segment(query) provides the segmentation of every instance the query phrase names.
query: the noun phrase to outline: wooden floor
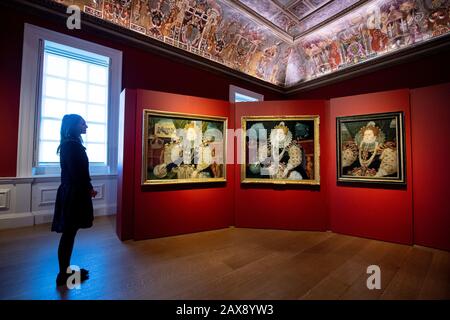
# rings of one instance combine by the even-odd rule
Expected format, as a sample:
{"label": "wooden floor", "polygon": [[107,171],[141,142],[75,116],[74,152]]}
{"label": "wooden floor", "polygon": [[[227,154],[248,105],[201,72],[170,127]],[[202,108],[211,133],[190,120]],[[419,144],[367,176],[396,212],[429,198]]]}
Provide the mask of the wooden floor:
{"label": "wooden floor", "polygon": [[[450,299],[450,253],[427,248],[406,246],[330,233],[231,228],[152,240],[120,242],[114,232],[114,216],[97,219],[94,228],[78,232],[72,263],[90,269],[91,278],[82,284],[79,290],[58,290],[55,285],[57,266],[56,250],[60,235],[49,232],[49,225],[0,231],[0,299]],[[368,265],[380,265],[382,286],[381,290],[368,290],[366,285]]]}

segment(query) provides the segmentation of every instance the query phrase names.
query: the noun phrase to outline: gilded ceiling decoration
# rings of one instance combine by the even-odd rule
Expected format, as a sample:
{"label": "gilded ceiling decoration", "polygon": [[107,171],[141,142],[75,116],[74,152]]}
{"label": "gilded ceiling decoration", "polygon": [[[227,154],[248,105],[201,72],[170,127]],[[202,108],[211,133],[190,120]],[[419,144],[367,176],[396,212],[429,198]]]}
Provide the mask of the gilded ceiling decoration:
{"label": "gilded ceiling decoration", "polygon": [[450,0],[375,0],[369,1],[351,0],[165,0],[53,0],[66,6],[77,5],[86,13],[163,42],[281,87],[290,87],[378,57],[449,33],[450,29]]}

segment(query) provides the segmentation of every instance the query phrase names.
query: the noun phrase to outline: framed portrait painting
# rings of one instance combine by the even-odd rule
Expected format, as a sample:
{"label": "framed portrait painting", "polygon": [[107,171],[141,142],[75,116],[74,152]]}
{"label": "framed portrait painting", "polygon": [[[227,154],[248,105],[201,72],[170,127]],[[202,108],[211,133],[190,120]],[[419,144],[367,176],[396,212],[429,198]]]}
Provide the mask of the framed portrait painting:
{"label": "framed portrait painting", "polygon": [[319,151],[320,147],[319,138],[319,116],[267,116],[261,117],[247,116],[242,118],[241,183],[303,184],[316,185],[320,184]]}
{"label": "framed portrait painting", "polygon": [[387,113],[341,117],[337,117],[336,121],[337,135],[337,180],[343,182],[385,183],[386,184],[406,184],[405,171],[404,119],[403,112],[395,112],[391,113]]}
{"label": "framed portrait painting", "polygon": [[226,181],[226,144],[227,118],[165,112],[150,110],[143,110],[142,181],[142,185],[191,183],[201,183],[222,182]]}

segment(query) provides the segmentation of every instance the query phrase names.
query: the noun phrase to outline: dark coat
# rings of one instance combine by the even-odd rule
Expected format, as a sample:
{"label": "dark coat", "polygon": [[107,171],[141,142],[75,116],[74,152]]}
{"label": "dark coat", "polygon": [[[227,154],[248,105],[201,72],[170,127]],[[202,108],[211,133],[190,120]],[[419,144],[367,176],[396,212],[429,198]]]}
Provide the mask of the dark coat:
{"label": "dark coat", "polygon": [[92,186],[90,182],[89,165],[88,158],[84,146],[76,140],[70,140],[61,144],[60,153],[61,179],[61,184],[58,189],[52,226],[51,230],[59,233],[71,229],[88,228],[92,226],[93,218],[93,208],[91,194]]}

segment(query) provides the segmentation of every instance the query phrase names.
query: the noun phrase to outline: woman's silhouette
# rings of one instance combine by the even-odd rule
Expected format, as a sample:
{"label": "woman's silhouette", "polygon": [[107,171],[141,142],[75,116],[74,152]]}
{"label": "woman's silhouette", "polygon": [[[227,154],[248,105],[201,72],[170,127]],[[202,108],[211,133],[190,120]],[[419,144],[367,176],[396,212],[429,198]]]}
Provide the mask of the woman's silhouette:
{"label": "woman's silhouette", "polygon": [[[76,234],[79,228],[90,228],[93,223],[93,214],[92,197],[95,197],[97,193],[93,188],[90,182],[89,165],[88,159],[85,148],[82,144],[81,134],[85,134],[87,127],[85,120],[80,116],[76,114],[68,114],[63,117],[60,134],[60,144],[57,151],[60,155],[61,177],[61,184],[58,189],[52,226],[51,230],[62,234],[59,245],[58,250],[59,272],[56,279],[57,285],[65,285],[70,274],[67,270],[69,266]],[[80,269],[80,277],[82,281],[88,279],[88,270],[84,269]]]}

